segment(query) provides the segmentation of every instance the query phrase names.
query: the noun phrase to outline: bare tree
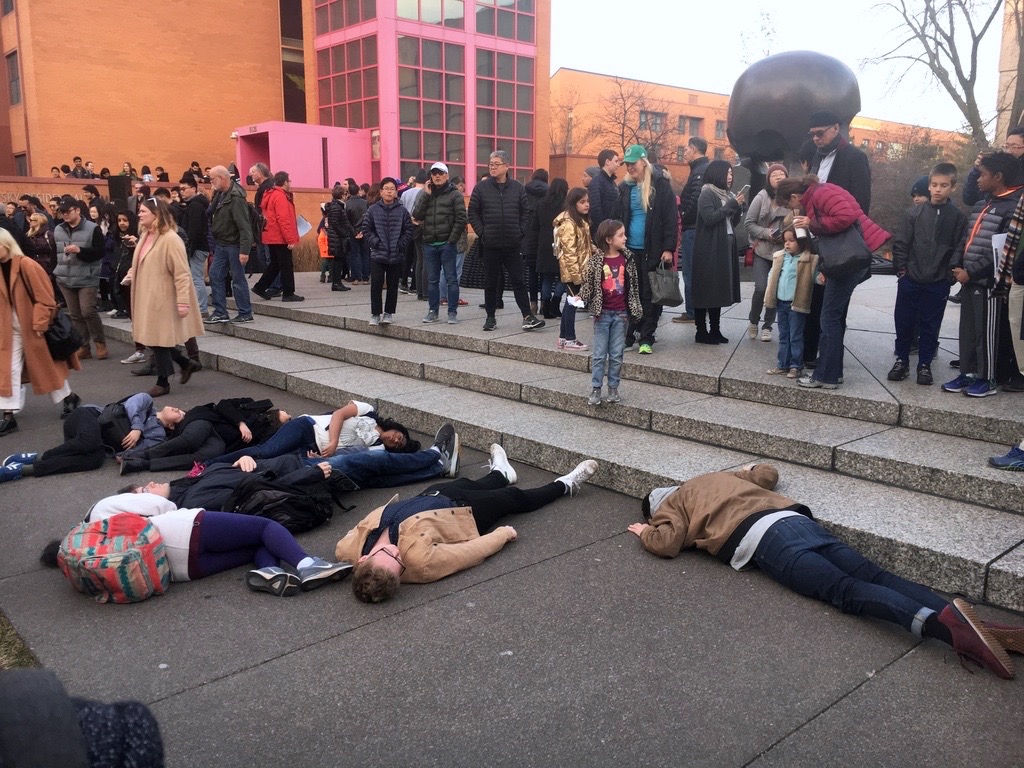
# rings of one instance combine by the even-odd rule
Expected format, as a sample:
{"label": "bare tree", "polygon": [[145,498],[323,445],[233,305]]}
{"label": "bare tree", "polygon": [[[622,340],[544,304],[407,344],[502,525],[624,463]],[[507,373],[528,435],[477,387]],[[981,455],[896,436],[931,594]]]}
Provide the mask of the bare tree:
{"label": "bare tree", "polygon": [[745,29],[740,33],[739,40],[742,53],[741,62],[748,66],[763,58],[772,55],[772,49],[778,35],[772,16],[767,10],[761,10],[756,30],[752,31]]}
{"label": "bare tree", "polygon": [[615,77],[608,96],[602,102],[603,122],[599,137],[612,147],[627,147],[633,144],[642,144],[654,160],[667,159],[674,154],[678,140],[677,125],[672,122],[670,114],[671,102],[656,97],[654,87],[647,83]]}
{"label": "bare tree", "polygon": [[[586,116],[581,118],[579,107],[584,103],[577,87],[568,87],[551,106],[551,121],[549,125],[549,137],[552,155],[567,155],[583,153],[587,151],[589,145],[601,135],[602,130],[593,119]],[[582,110],[584,114],[588,111]]]}
{"label": "bare tree", "polygon": [[978,52],[983,39],[999,16],[1005,0],[891,0],[876,7],[900,16],[901,24],[896,30],[901,38],[895,46],[871,61],[898,62],[907,66],[898,79],[904,78],[911,69],[923,66],[947,93],[963,115],[973,142],[982,149],[990,145],[985,131],[991,121],[983,118],[975,93],[978,71]]}

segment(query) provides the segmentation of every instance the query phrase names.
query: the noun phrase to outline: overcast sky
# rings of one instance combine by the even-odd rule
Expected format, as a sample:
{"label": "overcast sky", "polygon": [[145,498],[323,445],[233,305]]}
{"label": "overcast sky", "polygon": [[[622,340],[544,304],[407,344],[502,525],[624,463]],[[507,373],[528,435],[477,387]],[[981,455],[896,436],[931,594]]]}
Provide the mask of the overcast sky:
{"label": "overcast sky", "polygon": [[[728,94],[745,67],[769,53],[797,50],[816,50],[841,60],[857,74],[861,95],[861,115],[949,130],[962,130],[964,119],[946,92],[932,80],[924,66],[910,71],[900,83],[896,83],[898,70],[888,63],[870,64],[865,61],[886,51],[899,40],[894,31],[899,19],[892,11],[882,11],[874,0],[775,3],[744,0],[699,3],[694,0],[629,0],[612,3],[605,0],[552,0],[551,71],[564,67]],[[989,31],[980,52],[976,96],[986,119],[994,115],[998,75],[998,60],[1001,29],[997,21]]]}

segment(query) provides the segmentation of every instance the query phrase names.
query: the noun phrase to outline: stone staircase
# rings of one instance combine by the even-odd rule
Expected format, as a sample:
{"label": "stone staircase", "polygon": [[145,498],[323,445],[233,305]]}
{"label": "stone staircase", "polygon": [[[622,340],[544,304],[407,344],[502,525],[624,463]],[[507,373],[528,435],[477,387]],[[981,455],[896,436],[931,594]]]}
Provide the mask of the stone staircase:
{"label": "stone staircase", "polygon": [[[746,302],[723,316],[723,330],[733,343],[716,347],[694,344],[692,326],[662,322],[654,355],[641,357],[627,349],[620,404],[589,407],[589,355],[555,350],[557,327],[522,333],[513,302],[498,318],[498,331],[483,333],[479,291],[463,291],[471,306],[460,309],[460,325],[421,324],[427,304],[403,295],[392,326],[369,327],[367,288],[334,294],[308,274],[297,276],[304,304],[254,301],[255,323],[210,326],[201,343],[205,365],[332,405],[354,398],[368,401],[411,428],[431,435],[442,421],[453,421],[466,444],[481,449],[500,441],[514,460],[560,472],[591,456],[603,466],[593,482],[638,498],[652,487],[766,458],[781,466],[781,491],[808,504],[821,521],[867,554],[910,579],[1024,612],[1024,474],[992,470],[984,461],[1024,435],[1024,394],[975,400],[884,378],[892,362],[891,309],[895,288],[887,278],[876,278],[858,289],[850,313],[844,386],[834,391],[801,389],[793,381],[764,374],[773,363],[777,346],[746,339]],[[131,328],[123,321],[104,320],[111,335],[128,340]],[[590,319],[581,312],[576,323],[579,338],[590,343]],[[949,351],[932,365],[938,381],[945,377]],[[956,311],[948,312],[943,336],[955,336]],[[638,517],[638,506],[623,511],[623,528]],[[955,348],[955,338],[943,338],[945,349]]]}

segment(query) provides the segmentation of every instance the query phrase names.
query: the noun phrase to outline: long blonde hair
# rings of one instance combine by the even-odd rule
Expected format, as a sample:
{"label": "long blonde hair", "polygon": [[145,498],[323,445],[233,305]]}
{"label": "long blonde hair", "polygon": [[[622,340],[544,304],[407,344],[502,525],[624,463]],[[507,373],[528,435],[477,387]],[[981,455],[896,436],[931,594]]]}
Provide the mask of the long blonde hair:
{"label": "long blonde hair", "polygon": [[6,229],[0,227],[0,247],[6,248],[12,256],[24,256],[24,253],[11,233]]}
{"label": "long blonde hair", "polygon": [[35,212],[30,215],[29,220],[31,224],[27,234],[31,236],[37,235],[44,228],[48,228],[48,221],[45,215],[38,212]]}
{"label": "long blonde hair", "polygon": [[641,158],[638,162],[642,161],[644,165],[644,172],[640,180],[636,181],[640,192],[640,199],[642,206],[645,211],[649,208],[649,204],[654,180],[653,176],[654,170],[652,166],[647,158]]}

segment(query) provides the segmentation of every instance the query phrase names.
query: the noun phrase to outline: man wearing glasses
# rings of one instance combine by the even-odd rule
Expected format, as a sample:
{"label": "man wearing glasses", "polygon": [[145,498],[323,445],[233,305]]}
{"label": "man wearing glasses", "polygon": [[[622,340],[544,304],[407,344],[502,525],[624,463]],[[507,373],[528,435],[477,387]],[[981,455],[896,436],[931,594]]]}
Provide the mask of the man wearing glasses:
{"label": "man wearing glasses", "polygon": [[429,583],[479,564],[518,537],[512,526],[494,527],[500,519],[510,514],[533,512],[565,495],[575,495],[582,484],[596,472],[597,461],[584,460],[571,472],[539,488],[524,490],[512,487],[518,478],[502,448],[495,443],[491,448],[490,472],[479,480],[460,479],[432,486],[418,496],[400,501],[396,497],[367,516],[336,545],[336,556],[357,564],[353,572],[353,592],[362,602],[377,603],[391,599],[401,583]]}
{"label": "man wearing glasses", "polygon": [[834,113],[823,111],[811,114],[809,136],[817,150],[809,172],[817,176],[822,183],[828,182],[841,187],[850,193],[856,200],[865,214],[869,214],[871,195],[871,175],[867,155],[850,144],[841,132],[839,119]]}
{"label": "man wearing glasses", "polygon": [[484,274],[486,320],[483,327],[483,331],[494,331],[497,326],[495,315],[502,270],[506,270],[516,302],[523,316],[522,330],[533,330],[543,327],[545,323],[532,315],[523,276],[523,260],[521,254],[521,243],[527,229],[530,211],[525,188],[518,180],[509,177],[509,154],[502,149],[491,153],[489,161],[489,177],[476,185],[471,195],[467,219],[480,240]]}
{"label": "man wearing glasses", "polygon": [[[964,204],[972,206],[984,197],[984,193],[979,189],[978,180],[981,170],[980,161],[985,154],[990,154],[992,150],[988,152],[979,152],[973,166],[969,172],[963,188],[962,197]],[[1024,179],[1024,127],[1017,127],[1010,130],[1005,141],[1002,146],[1002,150],[1012,155],[1021,163],[1022,173],[1018,176],[1017,183]]]}

